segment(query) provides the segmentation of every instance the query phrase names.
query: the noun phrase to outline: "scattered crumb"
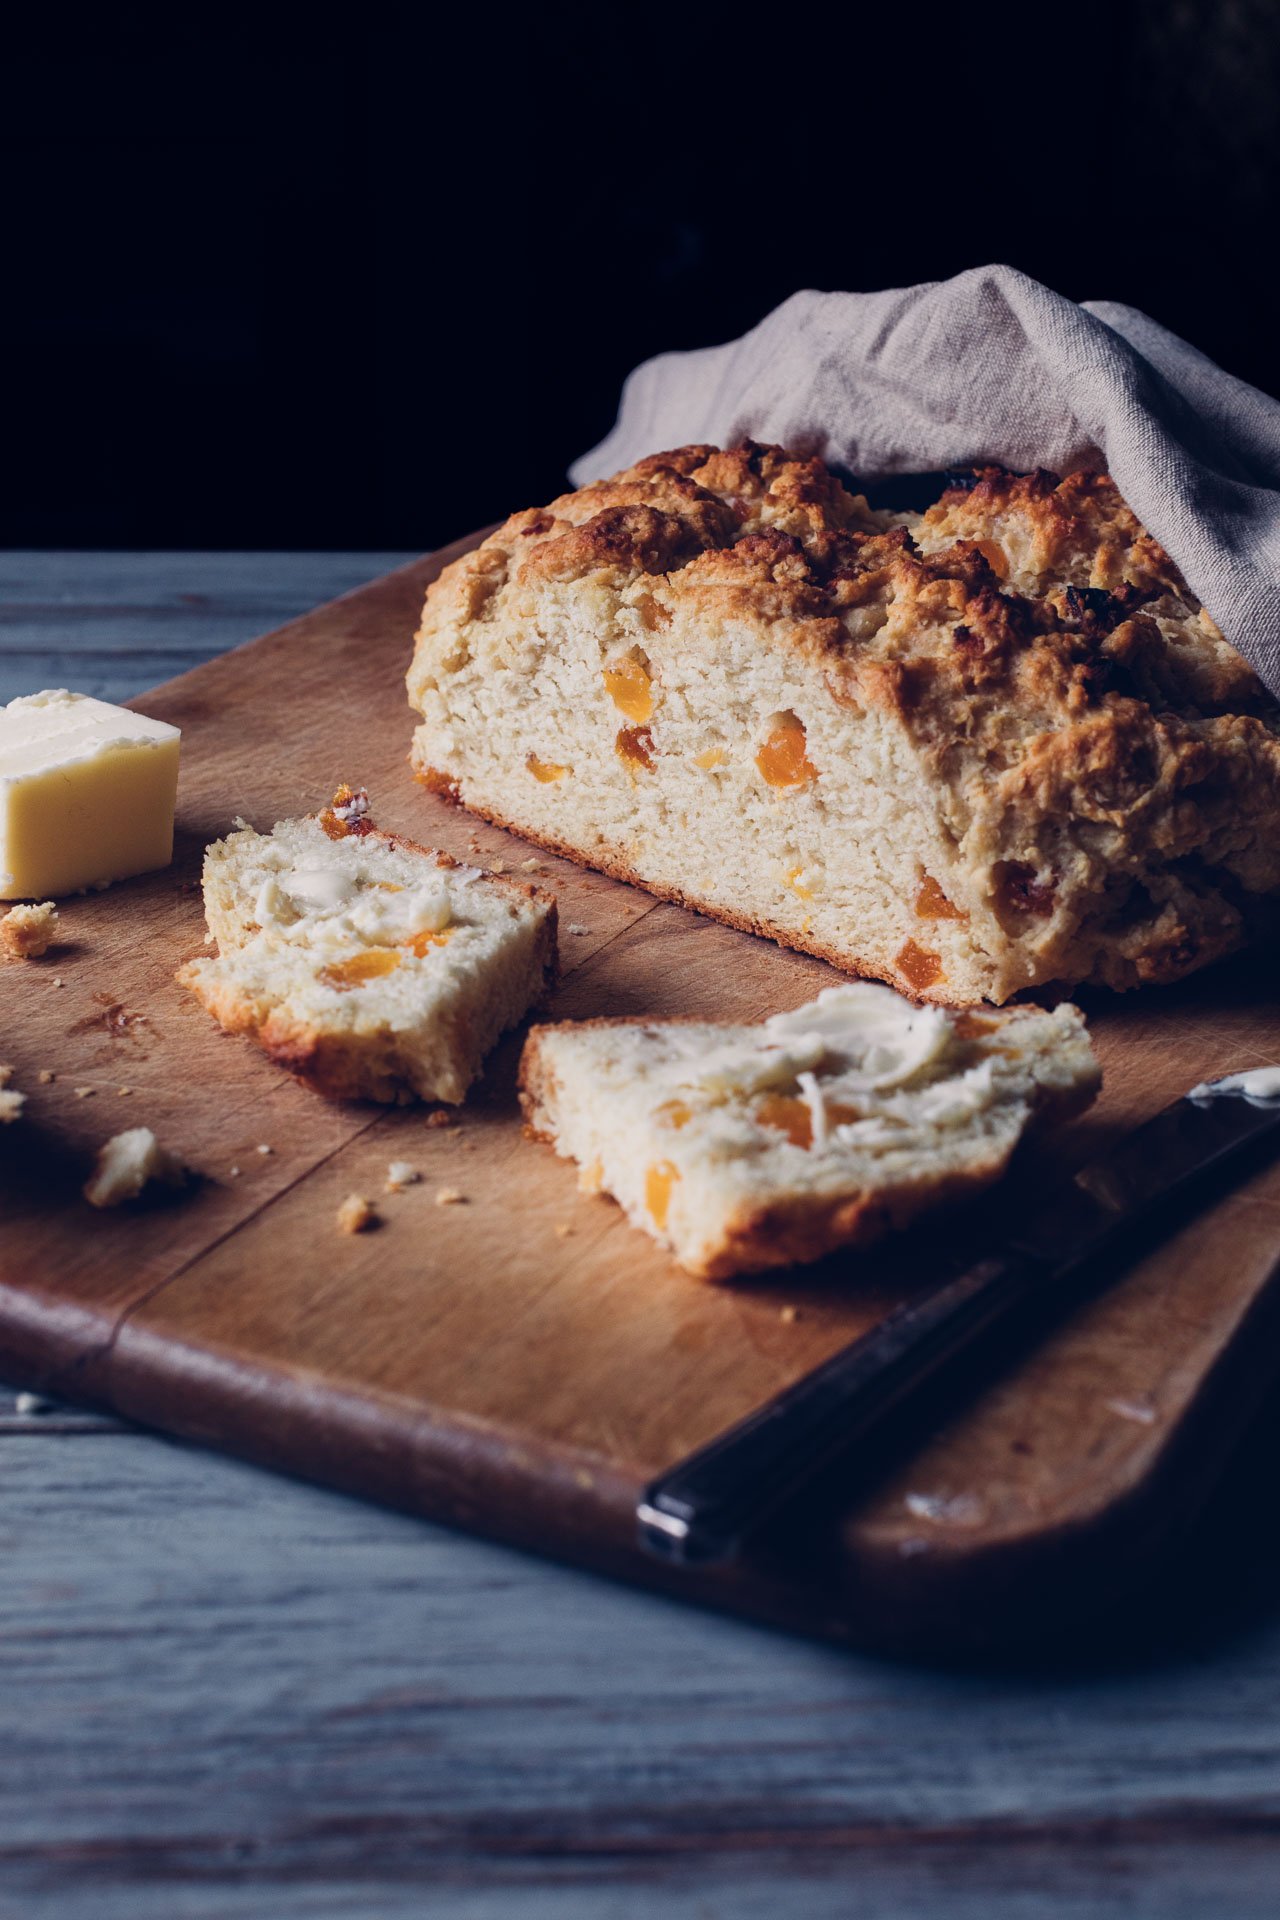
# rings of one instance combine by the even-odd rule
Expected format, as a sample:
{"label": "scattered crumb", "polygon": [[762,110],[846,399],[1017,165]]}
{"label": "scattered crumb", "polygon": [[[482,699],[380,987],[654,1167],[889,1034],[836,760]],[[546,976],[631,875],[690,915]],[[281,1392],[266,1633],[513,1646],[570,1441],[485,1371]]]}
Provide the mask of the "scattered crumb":
{"label": "scattered crumb", "polygon": [[270,1144],[262,1143],[257,1146],[256,1150],[259,1155],[266,1156],[273,1154],[273,1148]]}
{"label": "scattered crumb", "polygon": [[786,1324],[793,1324],[801,1319],[801,1311],[797,1306],[788,1304],[780,1308],[779,1319]]}
{"label": "scattered crumb", "polygon": [[232,1165],[229,1170],[230,1177],[235,1178],[241,1177],[241,1168],[237,1165]]}
{"label": "scattered crumb", "polygon": [[32,905],[18,904],[0,918],[0,950],[7,958],[18,959],[36,958],[44,954],[57,938],[59,923],[58,911],[52,900]]}
{"label": "scattered crumb", "polygon": [[55,976],[51,982],[51,986],[56,989],[62,988],[65,984],[61,977]]}
{"label": "scattered crumb", "polygon": [[8,1088],[5,1084],[12,1069],[0,1069],[0,1117],[0,1123],[10,1123],[20,1118],[25,1102],[25,1095],[16,1089]]}
{"label": "scattered crumb", "polygon": [[132,1086],[121,1086],[116,1090],[119,1097],[130,1096],[133,1092]]}
{"label": "scattered crumb", "polygon": [[986,1505],[978,1496],[965,1492],[950,1495],[912,1492],[905,1495],[903,1503],[913,1517],[931,1521],[945,1526],[970,1527],[981,1524],[987,1513]]}
{"label": "scattered crumb", "polygon": [[571,1224],[567,1222],[560,1222],[555,1225],[554,1231],[557,1238],[565,1239],[571,1236],[574,1230]]}
{"label": "scattered crumb", "polygon": [[337,1212],[337,1224],[340,1231],[347,1234],[356,1234],[367,1230],[375,1224],[377,1219],[375,1209],[366,1198],[352,1193],[343,1202]]}
{"label": "scattered crumb", "polygon": [[232,827],[237,830],[249,830],[250,823],[241,815],[235,815],[232,820]]}
{"label": "scattered crumb", "polygon": [[57,1408],[58,1402],[38,1393],[30,1391],[22,1391],[15,1396],[14,1409],[18,1415],[27,1416],[39,1415]]}
{"label": "scattered crumb", "polygon": [[188,1171],[175,1156],[159,1145],[154,1134],[148,1127],[127,1130],[110,1138],[99,1148],[93,1173],[83,1189],[85,1198],[96,1208],[112,1207],[136,1198],[147,1184],[153,1181],[176,1187],[185,1183]]}
{"label": "scattered crumb", "polygon": [[570,935],[577,936],[585,936],[589,934],[590,929],[586,926],[579,923],[568,923],[566,930]]}
{"label": "scattered crumb", "polygon": [[55,1071],[48,1069],[40,1069],[37,1076],[38,1084],[47,1085],[54,1083],[56,1076]]}
{"label": "scattered crumb", "polygon": [[345,783],[336,790],[331,803],[331,809],[336,819],[345,825],[350,826],[368,817],[370,812],[370,804],[367,791],[363,786],[354,788]]}
{"label": "scattered crumb", "polygon": [[524,860],[520,863],[522,871],[531,873],[543,871],[543,863],[534,858]]}
{"label": "scattered crumb", "polygon": [[491,861],[489,870],[495,874],[504,874],[507,870],[507,862],[501,858]]}
{"label": "scattered crumb", "polygon": [[95,1094],[96,1089],[91,1086],[78,1086],[74,1089],[75,1097],[80,1099],[91,1097]]}
{"label": "scattered crumb", "polygon": [[421,1181],[421,1174],[413,1165],[404,1161],[394,1161],[389,1165],[385,1183],[387,1191],[393,1193]]}
{"label": "scattered crumb", "polygon": [[465,1197],[460,1190],[450,1187],[442,1187],[435,1193],[435,1204],[442,1207],[450,1205],[461,1204],[465,1203]]}
{"label": "scattered crumb", "polygon": [[1106,1408],[1120,1417],[1142,1425],[1153,1425],[1157,1418],[1157,1408],[1147,1401],[1116,1398],[1105,1401]]}
{"label": "scattered crumb", "polygon": [[453,1124],[452,1116],[447,1109],[437,1108],[426,1116],[425,1125],[430,1128],[447,1128]]}

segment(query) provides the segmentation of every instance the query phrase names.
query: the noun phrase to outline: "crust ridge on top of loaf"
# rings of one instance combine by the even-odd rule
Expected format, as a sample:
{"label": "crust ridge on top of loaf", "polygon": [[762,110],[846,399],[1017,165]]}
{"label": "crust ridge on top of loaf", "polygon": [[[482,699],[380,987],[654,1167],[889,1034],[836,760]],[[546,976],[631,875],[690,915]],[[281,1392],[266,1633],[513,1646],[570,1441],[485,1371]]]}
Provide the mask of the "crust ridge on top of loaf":
{"label": "crust ridge on top of loaf", "polygon": [[[421,715],[412,758],[424,782],[476,811],[598,867],[928,999],[1006,999],[1026,986],[1094,980],[1117,988],[1177,978],[1241,943],[1265,898],[1280,889],[1280,745],[1275,704],[1105,475],[979,472],[918,515],[875,514],[820,461],[749,442],[730,450],[679,448],[512,518],[430,587],[408,681]],[[799,727],[799,775],[771,783],[759,760],[769,725]],[[629,728],[598,683],[621,662],[646,687]]]}

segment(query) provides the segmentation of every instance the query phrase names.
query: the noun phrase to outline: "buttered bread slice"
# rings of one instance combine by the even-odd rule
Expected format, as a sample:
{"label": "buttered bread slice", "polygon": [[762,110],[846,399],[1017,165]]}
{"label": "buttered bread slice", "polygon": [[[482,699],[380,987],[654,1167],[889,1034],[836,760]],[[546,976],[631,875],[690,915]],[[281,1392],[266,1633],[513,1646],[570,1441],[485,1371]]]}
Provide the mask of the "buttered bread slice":
{"label": "buttered bread slice", "polygon": [[422,719],[412,749],[419,778],[479,813],[605,871],[938,1004],[999,1003],[1036,984],[1095,982],[1118,988],[1175,979],[1239,944],[1280,884],[1280,738],[1275,705],[1105,476],[984,473],[916,517],[875,514],[819,461],[748,443],[731,451],[686,446],[513,518],[431,585],[407,685]]}
{"label": "buttered bread slice", "polygon": [[190,961],[176,974],[228,1032],[247,1034],[279,1063],[329,1097],[461,1102],[497,1038],[521,1019],[553,982],[556,959],[556,905],[547,892],[472,868],[373,827],[363,793],[344,788],[319,816],[281,822],[268,835],[243,827],[207,849],[202,876],[206,915],[219,952]]}
{"label": "buttered bread slice", "polygon": [[859,982],[826,990],[812,1003],[754,1026],[613,1020],[535,1027],[527,1040],[521,1064],[522,1099],[531,1131],[580,1164],[580,1185],[609,1194],[690,1273],[711,1280],[798,1262],[868,1242],[933,1206],[998,1179],[1029,1124],[1067,1116],[1089,1104],[1101,1081],[1082,1017],[1074,1006],[955,1013],[911,1003],[885,987]]}

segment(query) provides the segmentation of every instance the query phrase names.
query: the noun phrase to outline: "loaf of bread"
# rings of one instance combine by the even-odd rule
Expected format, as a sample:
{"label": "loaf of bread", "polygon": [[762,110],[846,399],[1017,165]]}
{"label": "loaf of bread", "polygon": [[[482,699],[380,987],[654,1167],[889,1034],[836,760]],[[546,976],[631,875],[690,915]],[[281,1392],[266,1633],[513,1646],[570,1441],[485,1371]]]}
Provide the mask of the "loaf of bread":
{"label": "loaf of bread", "polygon": [[580,1164],[580,1185],[613,1195],[633,1222],[667,1246],[685,1270],[708,1280],[814,1259],[837,1248],[863,1244],[927,1209],[998,1179],[1029,1122],[1074,1113],[1092,1100],[1100,1078],[1081,1016],[1073,1006],[951,1012],[910,1002],[884,987],[860,981],[828,990],[807,1006],[752,1026],[608,1019],[534,1028],[520,1063],[522,1098],[531,1131]]}
{"label": "loaf of bread", "polygon": [[248,1034],[277,1062],[330,1097],[461,1102],[497,1037],[521,1019],[552,985],[556,960],[555,899],[535,888],[470,867],[373,827],[364,795],[344,787],[320,815],[282,822],[267,835],[242,827],[206,850],[203,878],[206,919],[220,951],[188,962],[177,975],[228,1032]]}
{"label": "loaf of bread", "polygon": [[1280,740],[1276,706],[1103,475],[983,472],[919,516],[874,514],[819,461],[748,443],[727,452],[687,446],[513,518],[431,585],[407,684],[421,718],[411,758],[426,785],[546,846],[726,920],[941,1004],[998,1002],[1037,984],[1095,982],[1118,988],[1175,979],[1239,945],[1280,882]]}

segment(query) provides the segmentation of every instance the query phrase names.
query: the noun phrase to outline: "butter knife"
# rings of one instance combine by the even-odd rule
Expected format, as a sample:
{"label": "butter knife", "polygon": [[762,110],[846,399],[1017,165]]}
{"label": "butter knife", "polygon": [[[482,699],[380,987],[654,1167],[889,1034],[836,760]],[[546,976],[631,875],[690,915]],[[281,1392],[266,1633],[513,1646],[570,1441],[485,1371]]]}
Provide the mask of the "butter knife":
{"label": "butter knife", "polygon": [[673,1563],[706,1564],[734,1558],[744,1538],[804,1484],[877,1425],[919,1385],[1033,1295],[1048,1294],[1149,1224],[1174,1201],[1189,1198],[1208,1175],[1280,1144],[1280,1067],[1265,1067],[1199,1084],[1079,1171],[987,1256],[925,1298],[902,1305],[865,1334],[649,1485],[636,1508],[640,1542],[649,1553]]}

